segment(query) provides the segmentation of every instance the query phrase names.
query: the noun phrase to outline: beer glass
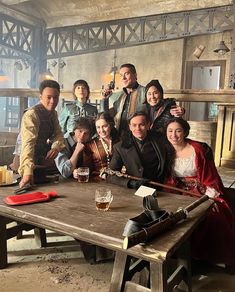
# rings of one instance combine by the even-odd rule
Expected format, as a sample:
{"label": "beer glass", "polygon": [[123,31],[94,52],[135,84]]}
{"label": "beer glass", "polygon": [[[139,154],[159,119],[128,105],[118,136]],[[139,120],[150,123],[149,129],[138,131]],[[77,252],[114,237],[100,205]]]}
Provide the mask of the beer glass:
{"label": "beer glass", "polygon": [[97,210],[106,211],[108,210],[113,199],[113,197],[110,189],[109,188],[101,187],[102,188],[97,188],[95,192],[95,200],[96,208]]}
{"label": "beer glass", "polygon": [[87,167],[80,167],[77,169],[78,173],[77,171],[78,175],[78,182],[84,183],[89,181],[89,168]]}

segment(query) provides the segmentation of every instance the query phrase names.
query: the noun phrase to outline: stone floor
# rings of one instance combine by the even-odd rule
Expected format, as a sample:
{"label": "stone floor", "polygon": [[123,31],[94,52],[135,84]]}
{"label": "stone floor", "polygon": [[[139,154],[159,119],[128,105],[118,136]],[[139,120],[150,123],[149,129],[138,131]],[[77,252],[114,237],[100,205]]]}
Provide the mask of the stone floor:
{"label": "stone floor", "polygon": [[[48,232],[47,238],[49,243],[47,248],[38,248],[31,232],[24,233],[23,239],[18,240],[14,238],[8,241],[9,259],[9,267],[0,271],[0,292],[7,292],[63,292],[77,291],[86,292],[108,292],[110,283],[113,263],[111,262],[103,264],[94,265],[90,265],[85,262],[79,246],[72,238],[56,235],[54,233]],[[235,291],[235,276],[226,273],[223,266],[211,266],[200,264],[197,267],[193,277],[193,292],[231,292]],[[219,171],[224,183],[228,188],[235,180],[235,170],[230,169],[220,168]],[[235,184],[231,187],[235,188]]]}
{"label": "stone floor", "polygon": [[235,169],[220,167],[219,166],[218,171],[222,179],[223,183],[225,187],[230,187],[235,188]]}

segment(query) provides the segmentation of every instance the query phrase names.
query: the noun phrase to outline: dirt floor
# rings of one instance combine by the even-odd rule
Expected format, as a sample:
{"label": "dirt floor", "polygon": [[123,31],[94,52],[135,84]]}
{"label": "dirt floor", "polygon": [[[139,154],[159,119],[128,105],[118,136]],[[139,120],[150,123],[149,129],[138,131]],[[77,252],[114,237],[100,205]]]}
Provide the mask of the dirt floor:
{"label": "dirt floor", "polygon": [[66,259],[64,260],[52,260],[35,263],[20,263],[9,266],[9,268],[0,272],[1,292],[10,292],[25,291],[30,292],[41,291],[46,292],[57,291],[64,292],[75,291],[98,292],[96,291],[105,292],[109,291],[109,286],[112,268],[110,264],[102,264],[98,266],[89,266],[84,264],[84,260],[78,260]]}
{"label": "dirt floor", "polygon": [[[65,245],[61,247],[37,248],[33,238],[24,238],[19,240],[13,239],[9,240],[9,244],[8,248],[11,250],[8,257],[9,263],[8,267],[6,269],[0,270],[0,292],[16,292],[20,291],[35,292],[39,291],[48,292],[56,291],[63,292],[77,291],[96,292],[107,292],[109,289],[113,263],[111,262],[103,264],[91,265],[86,263],[78,245]],[[20,248],[27,248],[27,250],[20,250]],[[65,240],[66,236],[62,239]]]}
{"label": "dirt floor", "polygon": [[[18,240],[15,238],[8,240],[8,246],[9,252],[8,256],[9,264],[7,268],[0,271],[0,292],[72,292],[76,291],[87,292],[109,292],[113,263],[111,262],[93,265],[86,263],[80,250],[79,245],[70,238],[65,236],[55,236],[50,233],[48,235],[49,243],[47,248],[38,248],[31,232],[25,234],[23,238]],[[193,292],[233,292],[235,285],[235,276],[225,273],[224,268],[218,266],[212,267],[200,266],[197,273],[192,277]]]}

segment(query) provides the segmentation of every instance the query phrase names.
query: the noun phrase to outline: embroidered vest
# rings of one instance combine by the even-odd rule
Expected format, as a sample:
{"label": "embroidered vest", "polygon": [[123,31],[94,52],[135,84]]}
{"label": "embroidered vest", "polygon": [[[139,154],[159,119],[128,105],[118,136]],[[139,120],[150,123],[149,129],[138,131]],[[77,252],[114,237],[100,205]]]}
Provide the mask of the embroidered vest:
{"label": "embroidered vest", "polygon": [[35,111],[38,117],[40,122],[38,135],[35,147],[35,155],[34,153],[35,159],[35,164],[41,164],[45,157],[47,153],[51,148],[50,142],[48,145],[48,139],[51,139],[53,135],[54,131],[53,117],[54,113],[53,111],[51,112],[47,111],[42,104],[37,104],[39,105],[34,106]]}

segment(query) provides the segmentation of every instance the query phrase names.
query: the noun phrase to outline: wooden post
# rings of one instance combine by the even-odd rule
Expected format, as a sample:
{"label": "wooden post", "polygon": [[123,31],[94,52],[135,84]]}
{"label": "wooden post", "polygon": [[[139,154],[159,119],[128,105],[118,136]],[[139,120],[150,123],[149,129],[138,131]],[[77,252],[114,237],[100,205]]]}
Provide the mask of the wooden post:
{"label": "wooden post", "polygon": [[7,265],[7,236],[6,223],[6,219],[4,217],[0,216],[0,269],[2,269],[6,267]]}

